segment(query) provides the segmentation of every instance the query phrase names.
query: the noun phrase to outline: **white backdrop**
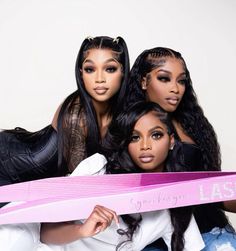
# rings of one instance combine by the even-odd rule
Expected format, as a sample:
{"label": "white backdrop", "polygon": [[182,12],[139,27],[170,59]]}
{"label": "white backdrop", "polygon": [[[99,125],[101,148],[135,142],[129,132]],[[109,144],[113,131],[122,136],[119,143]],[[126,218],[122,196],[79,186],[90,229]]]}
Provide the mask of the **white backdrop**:
{"label": "white backdrop", "polygon": [[[187,63],[199,101],[204,110],[206,115],[216,130],[222,150],[222,170],[235,170],[236,164],[236,137],[234,133],[236,126],[236,119],[234,115],[236,88],[235,64],[236,56],[236,0],[230,0],[124,0],[117,1],[105,0],[0,0],[0,128],[12,128],[16,126],[20,126],[32,131],[40,129],[50,123],[56,109],[66,96],[76,89],[76,84],[74,74],[74,66],[77,53],[84,38],[88,36],[105,35],[114,37],[121,36],[125,39],[128,45],[132,64],[137,55],[147,48],[158,46],[169,47],[181,52]],[[236,227],[236,216],[231,214],[230,217]]]}

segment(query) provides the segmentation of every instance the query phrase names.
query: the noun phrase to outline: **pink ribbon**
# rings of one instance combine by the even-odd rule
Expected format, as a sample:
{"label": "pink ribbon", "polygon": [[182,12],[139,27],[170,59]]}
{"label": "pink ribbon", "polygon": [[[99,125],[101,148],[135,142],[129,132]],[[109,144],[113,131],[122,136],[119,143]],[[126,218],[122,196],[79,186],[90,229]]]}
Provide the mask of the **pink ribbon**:
{"label": "pink ribbon", "polygon": [[202,204],[236,199],[236,172],[190,172],[186,173],[152,173],[91,176],[81,176],[53,178],[32,181],[10,185],[0,187],[0,202],[9,201],[23,201],[23,203],[9,207],[0,208],[0,224],[36,222],[53,222],[74,220],[87,218],[97,204],[105,206],[117,212],[117,214],[125,214],[156,210],[191,205]]}

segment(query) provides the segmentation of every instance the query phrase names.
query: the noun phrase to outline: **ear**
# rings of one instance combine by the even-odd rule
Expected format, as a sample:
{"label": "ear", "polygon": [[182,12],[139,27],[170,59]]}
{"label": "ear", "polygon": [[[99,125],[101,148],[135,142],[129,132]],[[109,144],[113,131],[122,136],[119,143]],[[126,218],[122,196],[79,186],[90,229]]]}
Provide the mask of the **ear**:
{"label": "ear", "polygon": [[141,85],[143,90],[146,90],[147,88],[147,79],[148,78],[144,77],[142,79]]}
{"label": "ear", "polygon": [[172,150],[173,150],[175,143],[175,141],[174,134],[171,134],[170,137],[170,145],[169,149]]}

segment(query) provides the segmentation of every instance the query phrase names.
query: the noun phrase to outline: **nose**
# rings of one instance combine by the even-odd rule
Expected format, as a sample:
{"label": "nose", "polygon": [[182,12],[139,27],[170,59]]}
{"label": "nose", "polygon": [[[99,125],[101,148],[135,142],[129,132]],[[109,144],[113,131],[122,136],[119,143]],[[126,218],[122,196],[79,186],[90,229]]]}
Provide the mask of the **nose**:
{"label": "nose", "polygon": [[179,93],[179,87],[177,82],[175,81],[174,80],[171,84],[171,90],[170,88],[171,92],[175,93]]}
{"label": "nose", "polygon": [[105,77],[102,70],[98,70],[96,76],[95,84],[96,83],[105,83],[106,82]]}
{"label": "nose", "polygon": [[141,144],[140,148],[142,149],[140,150],[151,150],[152,148],[151,142],[148,138],[144,138],[141,142],[140,144]]}

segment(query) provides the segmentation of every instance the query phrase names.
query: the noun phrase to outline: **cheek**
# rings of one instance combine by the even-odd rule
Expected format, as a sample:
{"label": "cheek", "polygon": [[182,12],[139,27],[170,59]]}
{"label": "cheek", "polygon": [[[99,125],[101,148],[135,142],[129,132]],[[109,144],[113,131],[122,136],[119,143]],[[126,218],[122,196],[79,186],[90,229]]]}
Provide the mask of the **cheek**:
{"label": "cheek", "polygon": [[119,84],[121,84],[122,80],[122,75],[123,74],[119,73],[115,76],[114,77],[113,79],[114,83]]}
{"label": "cheek", "polygon": [[137,154],[137,144],[132,143],[128,145],[128,152],[131,158],[131,159],[135,159],[135,158]]}
{"label": "cheek", "polygon": [[165,140],[161,142],[157,145],[156,146],[156,153],[158,157],[159,155],[159,158],[165,160],[168,154],[170,146],[170,142],[169,140]]}
{"label": "cheek", "polygon": [[185,92],[186,87],[183,85],[180,87],[180,92],[182,95],[183,96]]}
{"label": "cheek", "polygon": [[149,88],[151,89],[147,90],[147,96],[148,100],[154,102],[158,104],[162,104],[163,103],[162,99],[163,100],[162,90],[160,90],[157,88]]}
{"label": "cheek", "polygon": [[83,80],[83,82],[86,90],[91,88],[91,77],[86,75],[85,77],[84,75],[84,78],[82,74]]}
{"label": "cheek", "polygon": [[117,76],[115,76],[110,79],[111,87],[112,85],[113,92],[117,92],[119,90],[121,86],[122,77],[120,74]]}

